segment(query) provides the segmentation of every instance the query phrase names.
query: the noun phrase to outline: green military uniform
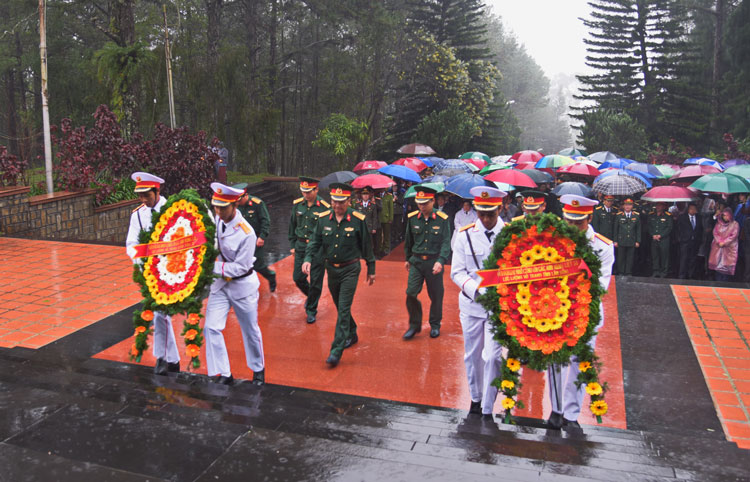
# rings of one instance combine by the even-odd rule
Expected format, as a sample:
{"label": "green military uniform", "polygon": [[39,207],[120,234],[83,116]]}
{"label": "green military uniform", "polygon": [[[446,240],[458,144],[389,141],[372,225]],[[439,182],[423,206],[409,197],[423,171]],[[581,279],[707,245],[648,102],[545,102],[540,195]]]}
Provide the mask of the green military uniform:
{"label": "green military uniform", "polygon": [[390,252],[391,246],[391,228],[394,218],[394,199],[391,192],[388,191],[383,194],[381,201],[380,221],[382,237],[380,245],[380,252],[385,255]]}
{"label": "green military uniform", "polygon": [[308,323],[314,322],[317,312],[317,308],[322,289],[324,274],[323,258],[314,251],[310,251],[312,263],[309,284],[306,275],[302,272],[301,268],[308,251],[308,246],[317,224],[319,214],[329,209],[330,205],[318,195],[310,207],[303,197],[294,200],[289,227],[288,237],[290,244],[295,250],[294,254],[295,258],[294,262],[293,279],[298,288],[307,296],[305,307],[308,318]]}
{"label": "green military uniform", "polygon": [[449,259],[451,250],[450,241],[452,233],[450,227],[447,213],[434,211],[426,219],[419,210],[411,212],[408,216],[404,249],[407,261],[411,264],[408,277],[406,304],[409,315],[409,323],[410,329],[421,330],[422,318],[422,306],[417,297],[422,288],[424,282],[427,286],[427,291],[431,302],[429,318],[431,329],[439,331],[442,318],[442,305],[444,292],[443,277],[443,272],[432,274],[434,264],[439,261],[444,267]]}
{"label": "green military uniform", "polygon": [[325,260],[325,268],[328,275],[328,287],[338,312],[335,334],[330,353],[337,363],[344,349],[357,342],[357,326],[351,314],[351,308],[361,268],[360,258],[365,258],[368,276],[375,275],[375,258],[372,247],[371,236],[361,213],[348,208],[341,221],[337,220],[335,213],[331,210],[320,213],[318,222],[305,257],[306,262],[314,262],[313,253],[320,252],[319,257]]}
{"label": "green military uniform", "polygon": [[609,239],[614,239],[614,225],[615,217],[618,212],[616,208],[613,205],[608,212],[606,206],[600,205],[595,207],[592,217],[592,227],[595,232]]}
{"label": "green military uniform", "polygon": [[366,206],[361,199],[355,202],[353,206],[353,209],[361,213],[365,216],[365,221],[368,232],[372,238],[371,242],[374,252],[379,246],[376,242],[377,238],[376,234],[380,226],[379,216],[380,208],[374,198],[373,192],[368,189],[362,193],[369,192],[370,198]]}
{"label": "green military uniform", "polygon": [[[259,198],[254,196],[250,196],[246,205],[238,205],[238,209],[243,217],[252,227],[255,232],[258,239],[266,240],[270,232],[270,216],[266,204]],[[255,252],[256,259],[253,268],[256,271],[269,281],[270,291],[274,292],[276,288],[276,273],[268,267],[265,257],[265,243],[262,247],[256,245]],[[231,186],[237,189],[247,189],[247,184],[244,183]]]}
{"label": "green military uniform", "polygon": [[671,213],[665,211],[662,215],[658,215],[655,211],[648,217],[647,223],[649,236],[660,236],[660,240],[651,239],[651,248],[652,268],[653,276],[663,278],[667,276],[669,268],[671,234],[673,227],[673,219]]}
{"label": "green military uniform", "polygon": [[630,276],[632,273],[635,250],[635,244],[640,243],[642,235],[640,214],[632,210],[629,217],[623,210],[615,216],[613,241],[617,244],[617,250],[616,257],[618,274]]}

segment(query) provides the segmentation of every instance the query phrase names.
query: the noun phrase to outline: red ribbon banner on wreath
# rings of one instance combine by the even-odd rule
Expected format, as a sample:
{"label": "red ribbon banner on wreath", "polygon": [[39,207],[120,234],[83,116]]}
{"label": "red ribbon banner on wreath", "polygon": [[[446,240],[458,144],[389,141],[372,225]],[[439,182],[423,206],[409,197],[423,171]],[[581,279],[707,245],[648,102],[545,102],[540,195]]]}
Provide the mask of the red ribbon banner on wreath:
{"label": "red ribbon banner on wreath", "polygon": [[192,235],[169,241],[156,242],[136,245],[135,247],[137,258],[168,254],[195,248],[200,246],[206,243],[205,232],[199,231]]}
{"label": "red ribbon banner on wreath", "polygon": [[582,271],[587,273],[588,278],[591,276],[591,272],[583,259],[579,258],[575,258],[560,262],[544,263],[527,266],[519,266],[501,269],[481,270],[476,273],[482,278],[479,287],[485,287],[509,284],[523,283],[562,277],[576,274]]}

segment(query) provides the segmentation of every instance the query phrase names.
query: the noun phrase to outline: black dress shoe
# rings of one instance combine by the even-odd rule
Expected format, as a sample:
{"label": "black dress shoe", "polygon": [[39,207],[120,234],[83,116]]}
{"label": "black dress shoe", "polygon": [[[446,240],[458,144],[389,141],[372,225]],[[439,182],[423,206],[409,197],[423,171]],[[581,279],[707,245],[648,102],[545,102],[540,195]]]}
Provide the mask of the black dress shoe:
{"label": "black dress shoe", "polygon": [[307,322],[308,324],[312,324],[316,322],[316,315],[312,315],[308,314],[307,317]]}
{"label": "black dress shoe", "polygon": [[471,403],[469,413],[472,414],[480,414],[481,412],[481,401],[475,402],[476,401],[471,401]]}
{"label": "black dress shoe", "polygon": [[562,414],[553,411],[550,415],[547,422],[547,428],[555,430],[560,430],[563,424],[563,418]]}
{"label": "black dress shoe", "polygon": [[228,376],[223,376],[220,376],[216,377],[214,381],[217,383],[227,385],[232,385],[234,380],[232,375]]}
{"label": "black dress shoe", "polygon": [[180,364],[179,362],[171,363],[167,362],[167,371],[169,372],[176,373],[180,372]]}
{"label": "black dress shoe", "polygon": [[277,285],[276,277],[274,275],[269,282],[270,292],[272,292],[272,293],[276,291]]}
{"label": "black dress shoe", "polygon": [[438,328],[432,328],[430,332],[430,337],[433,338],[437,338],[440,334],[440,329]]}
{"label": "black dress shoe", "polygon": [[167,373],[168,368],[168,364],[166,360],[162,358],[158,358],[154,368],[154,374],[159,375],[166,375]]}
{"label": "black dress shoe", "polygon": [[571,421],[567,419],[563,419],[563,426],[567,427],[578,428],[580,429],[580,424],[576,421]]}
{"label": "black dress shoe", "polygon": [[357,343],[358,341],[358,335],[355,334],[354,336],[347,339],[344,344],[344,349],[348,348]]}
{"label": "black dress shoe", "polygon": [[262,371],[254,372],[252,380],[252,384],[257,386],[261,386],[264,385],[265,381],[264,374],[264,370],[260,370]]}
{"label": "black dress shoe", "polygon": [[339,355],[338,357],[332,354],[326,359],[326,363],[332,367],[332,368],[337,366],[339,362],[341,357]]}
{"label": "black dress shoe", "polygon": [[403,338],[404,340],[408,340],[414,337],[417,332],[418,334],[421,330],[421,328],[413,328],[411,327],[404,333]]}

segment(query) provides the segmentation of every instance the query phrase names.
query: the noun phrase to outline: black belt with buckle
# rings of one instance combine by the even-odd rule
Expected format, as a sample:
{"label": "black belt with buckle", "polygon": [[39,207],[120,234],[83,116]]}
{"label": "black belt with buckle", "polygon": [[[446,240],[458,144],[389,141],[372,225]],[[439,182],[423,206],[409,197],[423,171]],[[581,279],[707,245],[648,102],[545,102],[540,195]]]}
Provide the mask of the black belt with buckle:
{"label": "black belt with buckle", "polygon": [[340,268],[351,265],[355,263],[359,262],[360,258],[356,258],[351,260],[339,263],[335,263],[330,261],[331,260],[326,260],[327,264],[335,268]]}
{"label": "black belt with buckle", "polygon": [[425,261],[438,258],[440,256],[437,254],[429,254],[425,255],[414,255],[415,257],[424,261]]}
{"label": "black belt with buckle", "polygon": [[248,272],[240,276],[234,278],[228,277],[223,277],[224,280],[228,282],[231,281],[241,279],[251,275],[254,273],[254,269],[252,267]]}

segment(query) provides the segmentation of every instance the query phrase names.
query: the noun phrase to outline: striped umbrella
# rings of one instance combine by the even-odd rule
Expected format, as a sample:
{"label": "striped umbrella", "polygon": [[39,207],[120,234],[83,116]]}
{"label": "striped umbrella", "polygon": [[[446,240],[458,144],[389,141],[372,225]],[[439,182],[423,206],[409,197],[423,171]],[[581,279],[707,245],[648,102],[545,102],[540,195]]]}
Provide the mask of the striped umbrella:
{"label": "striped umbrella", "polygon": [[641,179],[618,170],[614,174],[600,180],[593,185],[593,192],[608,195],[632,195],[636,193],[646,191],[647,187],[645,183]]}
{"label": "striped umbrella", "polygon": [[560,155],[554,154],[552,155],[545,156],[538,161],[535,165],[536,168],[558,168],[567,165],[574,164],[575,162],[570,156]]}

